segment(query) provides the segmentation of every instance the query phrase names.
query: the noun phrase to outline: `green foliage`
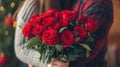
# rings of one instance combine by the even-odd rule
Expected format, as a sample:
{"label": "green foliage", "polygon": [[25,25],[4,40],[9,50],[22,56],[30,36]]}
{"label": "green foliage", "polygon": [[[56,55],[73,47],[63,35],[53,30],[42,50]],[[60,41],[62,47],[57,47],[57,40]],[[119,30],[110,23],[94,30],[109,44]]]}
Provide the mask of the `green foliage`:
{"label": "green foliage", "polygon": [[84,44],[80,43],[77,44],[77,43],[70,46],[66,48],[61,45],[62,44],[57,44],[54,46],[50,46],[44,43],[39,39],[36,37],[34,37],[32,38],[25,43],[24,46],[25,44],[24,48],[29,48],[27,49],[34,47],[34,46],[38,46],[38,51],[40,54],[40,62],[46,64],[46,63],[50,63],[50,62],[53,58],[58,60],[65,61],[73,61],[77,59],[78,58],[85,58],[89,57],[89,55],[92,50],[89,46],[88,44]]}
{"label": "green foliage", "polygon": [[58,51],[62,51],[63,50],[63,46],[59,44],[55,45],[55,47]]}
{"label": "green foliage", "polygon": [[90,51],[91,51],[90,47],[86,44],[80,44],[81,46]]}
{"label": "green foliage", "polygon": [[29,40],[25,43],[24,44],[23,48],[31,48],[37,44],[39,44],[39,39],[37,37],[33,37],[33,38]]}
{"label": "green foliage", "polygon": [[64,31],[64,30],[68,28],[66,27],[64,27],[60,29],[59,32],[60,33]]}

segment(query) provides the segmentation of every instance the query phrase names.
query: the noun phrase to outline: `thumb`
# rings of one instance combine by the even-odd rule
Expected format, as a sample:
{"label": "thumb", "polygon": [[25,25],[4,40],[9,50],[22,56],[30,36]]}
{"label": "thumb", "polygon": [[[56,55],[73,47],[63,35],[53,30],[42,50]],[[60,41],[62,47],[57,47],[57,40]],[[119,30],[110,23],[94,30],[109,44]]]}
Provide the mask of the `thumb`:
{"label": "thumb", "polygon": [[33,65],[32,64],[28,64],[28,67],[33,67]]}

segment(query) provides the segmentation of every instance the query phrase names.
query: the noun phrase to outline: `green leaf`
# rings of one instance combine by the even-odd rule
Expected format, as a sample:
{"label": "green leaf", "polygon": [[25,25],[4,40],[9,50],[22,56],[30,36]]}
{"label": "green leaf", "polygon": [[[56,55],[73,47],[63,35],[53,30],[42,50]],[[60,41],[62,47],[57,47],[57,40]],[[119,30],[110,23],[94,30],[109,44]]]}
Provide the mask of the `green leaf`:
{"label": "green leaf", "polygon": [[80,37],[78,37],[75,39],[76,43],[79,39],[80,41]]}
{"label": "green leaf", "polygon": [[68,28],[66,27],[62,27],[61,29],[60,27],[59,33],[60,33],[66,29]]}
{"label": "green leaf", "polygon": [[78,33],[77,32],[73,32],[76,38],[77,36],[78,38]]}
{"label": "green leaf", "polygon": [[86,50],[86,56],[89,57],[90,53],[90,51],[88,50]]}
{"label": "green leaf", "polygon": [[55,47],[58,51],[62,51],[63,50],[63,46],[59,44],[55,45]]}
{"label": "green leaf", "polygon": [[68,59],[69,61],[73,61],[77,59],[75,58],[79,57],[73,54],[68,54]]}
{"label": "green leaf", "polygon": [[81,46],[90,51],[91,51],[91,48],[86,44],[80,44]]}
{"label": "green leaf", "polygon": [[75,47],[71,45],[72,46],[68,46],[71,48],[75,48]]}
{"label": "green leaf", "polygon": [[44,64],[48,62],[47,61],[49,56],[49,50],[46,50],[46,52],[41,52],[40,61],[40,62]]}
{"label": "green leaf", "polygon": [[56,51],[54,47],[52,47],[51,52],[51,56],[54,56],[55,52]]}
{"label": "green leaf", "polygon": [[70,25],[75,26],[74,24],[70,22]]}
{"label": "green leaf", "polygon": [[90,33],[88,33],[88,37],[89,36],[87,40],[89,42],[94,42],[95,39],[92,37]]}
{"label": "green leaf", "polygon": [[65,55],[63,56],[61,56],[60,59],[62,61],[68,61],[67,58],[67,56]]}
{"label": "green leaf", "polygon": [[33,37],[33,38],[27,41],[26,40],[26,44],[25,42],[23,48],[29,48],[27,49],[31,48],[37,44],[39,44],[39,39],[37,37]]}
{"label": "green leaf", "polygon": [[[43,44],[44,45],[40,46],[38,50],[40,54],[41,55],[39,59],[40,59],[40,62],[46,64],[46,63],[50,63],[51,59],[52,58],[54,54],[53,50],[55,51],[53,48],[52,50],[53,47]],[[52,54],[52,52],[53,52],[53,53]]]}

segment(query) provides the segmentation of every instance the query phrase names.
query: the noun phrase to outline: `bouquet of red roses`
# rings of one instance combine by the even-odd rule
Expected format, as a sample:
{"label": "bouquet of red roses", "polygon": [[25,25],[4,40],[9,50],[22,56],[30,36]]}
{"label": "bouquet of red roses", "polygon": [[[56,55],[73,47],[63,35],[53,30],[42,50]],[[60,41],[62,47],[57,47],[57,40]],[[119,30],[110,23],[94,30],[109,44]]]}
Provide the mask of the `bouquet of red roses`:
{"label": "bouquet of red roses", "polygon": [[32,16],[28,22],[24,27],[22,31],[23,35],[28,38],[28,39],[24,45],[25,48],[31,48],[35,46],[37,46],[37,51],[39,51],[40,55],[40,61],[44,62],[44,63],[48,62],[47,63],[51,62],[51,59],[54,58],[58,60],[65,61],[73,61],[77,59],[78,58],[84,58],[86,59],[92,51],[92,50],[94,46],[94,42],[96,37],[95,36],[94,32],[98,29],[98,25],[97,22],[90,18],[88,18],[85,16],[79,16],[79,14],[75,11],[65,10],[59,11],[55,9],[52,9],[48,11],[41,15],[36,14]]}

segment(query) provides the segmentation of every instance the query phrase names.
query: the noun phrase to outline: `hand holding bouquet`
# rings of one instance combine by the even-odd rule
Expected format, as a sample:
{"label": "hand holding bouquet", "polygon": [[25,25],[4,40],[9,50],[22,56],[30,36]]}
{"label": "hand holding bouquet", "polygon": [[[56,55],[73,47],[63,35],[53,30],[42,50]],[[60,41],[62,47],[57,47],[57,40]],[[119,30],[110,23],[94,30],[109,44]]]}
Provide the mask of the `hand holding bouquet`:
{"label": "hand holding bouquet", "polygon": [[87,59],[87,58],[92,51],[93,47],[95,46],[94,42],[95,42],[96,37],[94,33],[98,28],[98,23],[91,18],[87,18],[86,16],[79,16],[77,12],[68,10],[65,10],[59,11],[55,9],[52,9],[48,11],[41,15],[36,14],[32,16],[28,22],[24,27],[22,32],[24,36],[28,38],[28,39],[24,45],[25,48],[31,48],[35,46],[37,46],[37,50],[40,54],[40,62],[46,63],[50,63],[52,59],[56,59],[62,61],[73,61],[79,59],[77,58],[82,58]]}

